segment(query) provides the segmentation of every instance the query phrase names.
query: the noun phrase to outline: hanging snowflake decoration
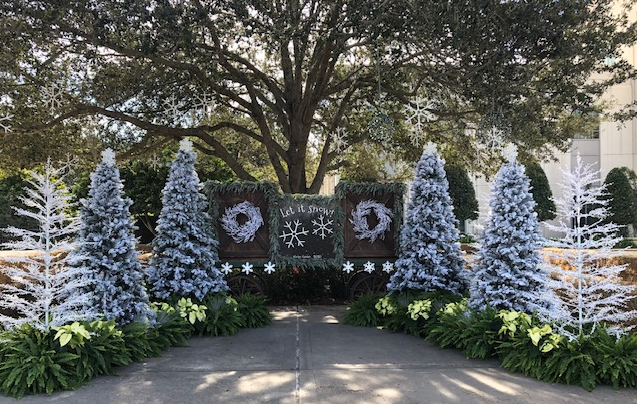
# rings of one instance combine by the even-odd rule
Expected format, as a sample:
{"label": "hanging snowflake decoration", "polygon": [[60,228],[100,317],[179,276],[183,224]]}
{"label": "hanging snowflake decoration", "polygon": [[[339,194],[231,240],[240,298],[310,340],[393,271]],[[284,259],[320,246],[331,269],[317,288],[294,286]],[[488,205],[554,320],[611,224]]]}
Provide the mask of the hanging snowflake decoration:
{"label": "hanging snowflake decoration", "polygon": [[164,110],[163,112],[167,117],[171,121],[176,124],[182,120],[183,116],[181,109],[181,105],[180,101],[176,99],[177,98],[173,95],[163,101],[164,106]]}
{"label": "hanging snowflake decoration", "polygon": [[373,262],[369,261],[364,264],[364,271],[371,273],[375,271],[375,265]]}
{"label": "hanging snowflake decoration", "polygon": [[422,132],[413,130],[408,132],[408,136],[411,142],[414,146],[419,146],[424,139],[423,134]]}
{"label": "hanging snowflake decoration", "polygon": [[349,261],[347,261],[347,262],[343,264],[343,271],[348,274],[349,274],[354,271],[354,264]]}
{"label": "hanging snowflake decoration", "polygon": [[253,265],[247,262],[246,263],[242,265],[242,269],[241,272],[246,273],[244,274],[248,275],[253,272]]}
{"label": "hanging snowflake decoration", "polygon": [[484,119],[480,123],[477,134],[478,140],[486,150],[493,154],[494,153],[500,154],[511,132],[511,126],[502,115],[502,114],[496,111],[491,111],[485,115]]}
{"label": "hanging snowflake decoration", "polygon": [[[0,129],[3,129],[5,133],[7,133],[11,131],[11,127],[8,123],[13,117],[13,115],[5,115],[7,116],[0,117]],[[2,123],[5,122],[7,123]]]}
{"label": "hanging snowflake decoration", "polygon": [[326,220],[323,215],[319,215],[318,219],[311,220],[314,227],[313,234],[318,235],[323,241],[326,236],[333,233],[333,220]]}
{"label": "hanging snowflake decoration", "polygon": [[413,103],[407,104],[405,108],[406,120],[413,128],[415,132],[422,133],[427,123],[434,121],[437,117],[430,111],[434,108],[434,104],[429,100],[417,97]]}
{"label": "hanging snowflake decoration", "polygon": [[196,96],[193,104],[193,108],[201,112],[201,115],[204,120],[210,120],[212,113],[214,109],[213,99],[211,95],[207,92],[203,92],[202,94]]}
{"label": "hanging snowflake decoration", "polygon": [[269,262],[265,264],[264,268],[264,272],[268,273],[266,274],[271,274],[275,272],[275,264],[271,263],[273,262]]}
{"label": "hanging snowflake decoration", "polygon": [[54,84],[43,87],[43,97],[45,105],[50,111],[54,113],[62,108],[63,104],[63,98],[64,94],[58,86]]}
{"label": "hanging snowflake decoration", "polygon": [[386,114],[378,110],[376,110],[372,115],[371,119],[368,125],[369,137],[371,139],[378,142],[384,142],[390,139],[395,131],[395,125],[393,119]]}
{"label": "hanging snowflake decoration", "polygon": [[304,228],[299,220],[289,221],[284,224],[285,229],[279,237],[283,239],[283,241],[287,246],[289,248],[300,247],[304,246],[304,240],[301,240],[299,236],[306,235],[308,234],[308,230]]}
{"label": "hanging snowflake decoration", "polygon": [[[248,201],[245,201],[226,209],[221,219],[221,226],[233,239],[235,243],[245,243],[253,241],[256,234],[259,229],[264,223],[263,218],[261,214],[260,209]],[[247,217],[247,221],[241,225],[239,223],[237,219],[238,215],[243,215]]]}
{"label": "hanging snowflake decoration", "polygon": [[226,275],[229,275],[233,270],[233,266],[229,263],[227,262],[222,265],[220,270]]}
{"label": "hanging snowflake decoration", "polygon": [[331,135],[332,140],[331,144],[334,151],[338,153],[343,152],[348,146],[347,135],[347,131],[344,127],[339,127]]}
{"label": "hanging snowflake decoration", "polygon": [[[352,211],[352,217],[349,221],[352,223],[356,238],[360,240],[369,239],[371,243],[375,242],[377,238],[384,239],[386,233],[389,229],[392,222],[393,214],[385,205],[373,200],[365,200],[358,203],[356,207]],[[378,220],[378,224],[372,229],[369,228],[367,217],[373,211]]]}
{"label": "hanging snowflake decoration", "polygon": [[389,273],[393,271],[394,269],[394,265],[390,261],[386,261],[382,266],[382,270],[387,273]]}

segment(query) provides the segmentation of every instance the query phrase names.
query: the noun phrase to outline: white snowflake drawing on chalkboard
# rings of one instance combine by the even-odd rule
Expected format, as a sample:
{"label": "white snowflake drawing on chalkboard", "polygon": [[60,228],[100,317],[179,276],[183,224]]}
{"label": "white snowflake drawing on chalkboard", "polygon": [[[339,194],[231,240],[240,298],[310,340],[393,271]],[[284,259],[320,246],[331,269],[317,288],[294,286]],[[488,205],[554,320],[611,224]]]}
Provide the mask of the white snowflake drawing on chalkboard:
{"label": "white snowflake drawing on chalkboard", "polygon": [[283,239],[283,241],[287,246],[289,248],[300,247],[304,246],[305,241],[300,239],[299,236],[304,235],[308,235],[308,230],[304,228],[299,219],[294,221],[287,221],[284,225],[285,230],[283,232],[279,237]]}
{"label": "white snowflake drawing on chalkboard", "polygon": [[319,215],[318,219],[311,220],[314,227],[313,234],[318,235],[323,241],[326,236],[333,233],[333,220],[327,220],[323,215]]}

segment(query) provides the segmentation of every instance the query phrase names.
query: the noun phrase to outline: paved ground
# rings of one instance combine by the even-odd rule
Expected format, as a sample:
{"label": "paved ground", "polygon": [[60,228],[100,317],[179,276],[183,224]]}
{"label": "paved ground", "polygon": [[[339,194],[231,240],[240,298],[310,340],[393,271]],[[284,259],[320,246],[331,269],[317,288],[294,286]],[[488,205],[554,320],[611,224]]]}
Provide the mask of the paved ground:
{"label": "paved ground", "polygon": [[[345,307],[326,306],[283,309],[273,311],[275,320],[272,326],[254,330],[244,330],[231,337],[193,338],[189,347],[169,349],[163,356],[121,369],[117,377],[100,377],[78,391],[60,393],[49,396],[30,396],[20,400],[20,404],[43,403],[85,404],[198,403],[266,403],[297,404],[340,403],[352,404],[373,403],[551,403],[637,403],[637,390],[615,390],[603,386],[590,393],[578,387],[548,384],[505,371],[493,360],[466,360],[460,352],[453,350],[441,351],[431,344],[413,337],[372,328],[361,328],[338,324]],[[0,403],[15,403],[15,399],[0,397]]]}

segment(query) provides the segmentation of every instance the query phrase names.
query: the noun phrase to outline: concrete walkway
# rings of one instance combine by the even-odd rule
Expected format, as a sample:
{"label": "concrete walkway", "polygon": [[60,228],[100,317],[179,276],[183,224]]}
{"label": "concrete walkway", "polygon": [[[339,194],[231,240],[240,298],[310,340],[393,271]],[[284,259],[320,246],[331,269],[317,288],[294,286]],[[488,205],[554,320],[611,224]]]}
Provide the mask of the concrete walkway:
{"label": "concrete walkway", "polygon": [[[500,368],[495,360],[467,360],[456,350],[440,350],[431,344],[414,337],[371,328],[346,326],[338,323],[345,309],[341,306],[323,306],[273,310],[274,324],[266,328],[241,331],[232,337],[192,338],[189,347],[169,349],[162,357],[122,368],[118,377],[102,376],[77,391],[22,398],[20,404],[43,403],[85,404],[198,403],[266,403],[299,404],[338,403],[350,404],[385,403],[551,403],[637,403],[637,391],[599,387],[591,393],[575,386],[553,385],[508,372]],[[13,398],[1,397],[0,403],[17,403]]]}

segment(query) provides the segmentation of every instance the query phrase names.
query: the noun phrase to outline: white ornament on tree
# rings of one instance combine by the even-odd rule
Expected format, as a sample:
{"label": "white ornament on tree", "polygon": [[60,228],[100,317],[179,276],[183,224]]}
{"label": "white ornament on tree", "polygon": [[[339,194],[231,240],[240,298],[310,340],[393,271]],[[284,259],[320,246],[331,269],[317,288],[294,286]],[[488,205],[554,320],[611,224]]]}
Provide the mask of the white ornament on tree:
{"label": "white ornament on tree", "polygon": [[[7,116],[0,117],[0,128],[4,130],[5,133],[7,133],[11,131],[11,127],[8,123],[13,118],[13,115],[5,115]],[[6,123],[2,123],[4,122],[8,122]]]}
{"label": "white ornament on tree", "polygon": [[53,84],[54,85],[48,85],[43,88],[45,106],[53,112],[55,112],[61,109],[63,105],[63,98],[64,94],[61,90],[57,85]]}
{"label": "white ornament on tree", "polygon": [[331,134],[332,140],[331,146],[334,151],[338,153],[342,152],[347,149],[348,145],[347,138],[347,132],[345,128],[339,126],[336,131]]}
{"label": "white ornament on tree", "polygon": [[[259,208],[248,201],[245,201],[228,208],[227,207],[222,216],[221,221],[222,228],[231,236],[235,243],[245,243],[253,241],[258,230],[265,224]],[[247,217],[247,221],[241,225],[239,223],[237,219],[238,215],[243,215]]]}
{"label": "white ornament on tree", "polygon": [[415,132],[422,133],[427,123],[434,121],[436,117],[431,111],[434,107],[433,102],[421,97],[417,97],[413,102],[406,105],[405,110],[407,122],[413,126]]}
{"label": "white ornament on tree", "polygon": [[[349,221],[352,223],[356,238],[360,240],[369,239],[371,244],[379,238],[384,239],[386,233],[389,229],[392,222],[393,214],[385,205],[377,201],[371,200],[365,200],[358,203],[352,211],[352,217]],[[378,224],[372,229],[369,228],[369,224],[367,218],[371,213],[373,211],[378,220]]]}

